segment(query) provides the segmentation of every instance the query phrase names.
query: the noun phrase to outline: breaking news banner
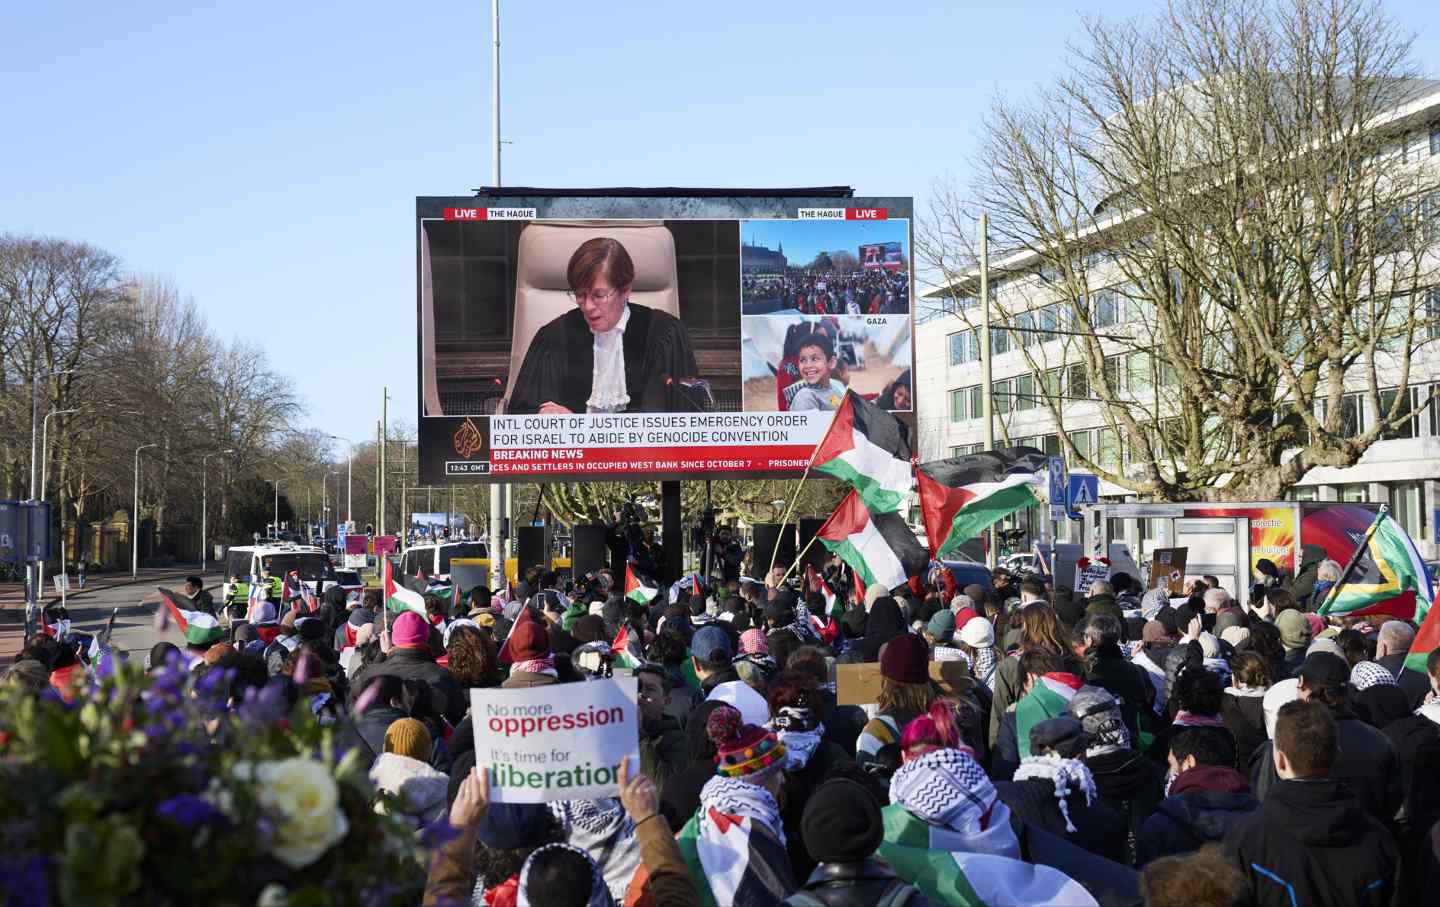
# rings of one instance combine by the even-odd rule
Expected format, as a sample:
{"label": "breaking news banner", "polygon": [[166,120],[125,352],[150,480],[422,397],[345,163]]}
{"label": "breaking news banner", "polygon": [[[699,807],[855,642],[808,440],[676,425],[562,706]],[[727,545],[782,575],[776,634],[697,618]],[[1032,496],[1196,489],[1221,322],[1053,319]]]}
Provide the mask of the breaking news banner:
{"label": "breaking news banner", "polygon": [[804,193],[774,195],[626,195],[624,191],[571,194],[517,189],[469,198],[417,197],[417,346],[420,480],[425,484],[604,479],[797,478],[834,407],[848,389],[914,423],[912,199]]}
{"label": "breaking news banner", "polygon": [[629,677],[520,689],[471,689],[471,702],[475,739],[476,762],[488,775],[493,803],[537,803],[618,796],[618,771],[621,760],[628,755],[638,767],[638,730],[637,679]]}

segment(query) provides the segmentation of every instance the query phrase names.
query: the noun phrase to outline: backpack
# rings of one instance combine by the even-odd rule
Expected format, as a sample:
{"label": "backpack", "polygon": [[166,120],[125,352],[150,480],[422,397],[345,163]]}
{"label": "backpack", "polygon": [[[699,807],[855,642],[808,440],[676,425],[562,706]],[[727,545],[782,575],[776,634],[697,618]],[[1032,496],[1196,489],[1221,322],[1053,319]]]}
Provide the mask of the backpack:
{"label": "backpack", "polygon": [[[893,880],[875,903],[875,907],[903,907],[919,892],[914,886],[898,878]],[[822,899],[812,892],[802,890],[793,894],[782,903],[791,907],[829,907]]]}

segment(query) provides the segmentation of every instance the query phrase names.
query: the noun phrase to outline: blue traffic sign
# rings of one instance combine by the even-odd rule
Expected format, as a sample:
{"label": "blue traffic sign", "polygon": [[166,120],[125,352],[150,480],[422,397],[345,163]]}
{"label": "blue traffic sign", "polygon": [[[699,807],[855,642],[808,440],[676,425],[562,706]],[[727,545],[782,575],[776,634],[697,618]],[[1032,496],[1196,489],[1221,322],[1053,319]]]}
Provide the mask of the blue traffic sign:
{"label": "blue traffic sign", "polygon": [[1070,474],[1066,502],[1072,519],[1079,519],[1080,515],[1076,510],[1077,506],[1098,504],[1098,477],[1094,475]]}

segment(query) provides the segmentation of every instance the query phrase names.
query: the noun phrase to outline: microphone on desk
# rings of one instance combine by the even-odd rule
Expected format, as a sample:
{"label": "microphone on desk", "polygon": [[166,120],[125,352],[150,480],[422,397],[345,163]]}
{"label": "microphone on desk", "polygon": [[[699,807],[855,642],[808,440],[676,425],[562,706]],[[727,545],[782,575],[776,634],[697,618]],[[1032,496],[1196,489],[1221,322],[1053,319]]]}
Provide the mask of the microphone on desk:
{"label": "microphone on desk", "polygon": [[[704,412],[713,407],[714,401],[708,380],[695,377],[676,379],[668,374],[663,374],[664,385],[675,388],[698,412]],[[696,391],[703,395],[703,399],[697,399],[691,392]]]}

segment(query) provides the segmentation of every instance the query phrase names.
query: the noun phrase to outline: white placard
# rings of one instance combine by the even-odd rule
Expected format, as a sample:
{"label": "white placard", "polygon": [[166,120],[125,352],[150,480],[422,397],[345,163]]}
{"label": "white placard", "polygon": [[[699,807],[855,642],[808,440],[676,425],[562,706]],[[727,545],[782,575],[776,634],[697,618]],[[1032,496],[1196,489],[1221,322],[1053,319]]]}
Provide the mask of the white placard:
{"label": "white placard", "polygon": [[617,797],[620,759],[628,755],[638,771],[638,728],[637,679],[628,677],[515,689],[471,689],[471,714],[475,737],[476,764],[489,773],[491,801],[505,803],[540,803],[549,801]]}

